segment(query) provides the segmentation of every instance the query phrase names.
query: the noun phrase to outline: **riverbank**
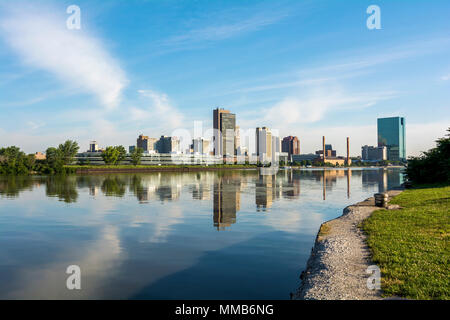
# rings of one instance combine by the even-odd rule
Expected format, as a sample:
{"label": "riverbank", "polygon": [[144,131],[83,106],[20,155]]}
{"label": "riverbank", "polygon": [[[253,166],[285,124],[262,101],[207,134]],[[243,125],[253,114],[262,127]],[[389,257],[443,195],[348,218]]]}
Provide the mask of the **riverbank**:
{"label": "riverbank", "polygon": [[407,190],[391,201],[392,204],[401,206],[402,210],[388,211],[382,210],[374,212],[363,224],[363,229],[368,235],[367,242],[370,248],[374,263],[380,267],[383,276],[382,281],[383,296],[396,296],[409,299],[431,299],[450,300],[450,248],[449,244],[450,236],[450,186],[421,186],[416,188]]}
{"label": "riverbank", "polygon": [[75,172],[77,174],[108,173],[137,173],[160,172],[186,172],[209,171],[232,170],[254,170],[259,168],[255,165],[230,165],[192,166],[176,165],[156,166],[140,165],[136,166],[124,165],[118,165],[112,166],[104,165],[98,166],[100,165],[85,166],[87,165],[79,166],[74,165],[72,166],[66,166],[71,172]]}
{"label": "riverbank", "polygon": [[[301,276],[302,282],[300,287],[293,297],[295,299],[320,300],[366,300],[381,299],[381,290],[372,290],[367,289],[367,279],[369,275],[365,272],[369,266],[373,265],[369,248],[366,243],[366,236],[361,229],[361,223],[379,208],[375,206],[373,197],[356,204],[346,207],[340,217],[322,224],[317,237],[305,270]],[[402,192],[401,190],[393,190],[388,192],[390,197],[396,196]],[[399,206],[393,205],[389,209],[395,209]]]}

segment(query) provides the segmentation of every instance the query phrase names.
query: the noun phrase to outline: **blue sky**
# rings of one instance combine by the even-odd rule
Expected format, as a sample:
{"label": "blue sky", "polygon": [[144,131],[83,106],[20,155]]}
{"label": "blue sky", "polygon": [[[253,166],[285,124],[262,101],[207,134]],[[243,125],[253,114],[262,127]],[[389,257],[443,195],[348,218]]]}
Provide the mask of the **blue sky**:
{"label": "blue sky", "polygon": [[[376,144],[376,117],[405,116],[407,123],[407,154],[414,155],[433,146],[436,138],[443,136],[450,125],[450,36],[450,1],[319,1],[215,1],[161,1],[0,1],[0,146],[17,145],[29,152],[42,151],[67,139],[75,139],[86,150],[90,140],[97,140],[100,145],[132,145],[140,132],[155,137],[163,134],[170,135],[177,129],[193,130],[193,121],[203,121],[204,130],[212,125],[212,109],[218,105],[237,113],[237,122],[244,130],[262,126],[278,129],[281,136],[298,135],[303,154],[319,149],[322,135],[343,155],[346,136],[351,136],[351,154],[359,156],[361,144]],[[81,30],[68,30],[66,8],[73,3],[81,8]],[[381,30],[368,30],[366,8],[373,3],[381,8]]]}

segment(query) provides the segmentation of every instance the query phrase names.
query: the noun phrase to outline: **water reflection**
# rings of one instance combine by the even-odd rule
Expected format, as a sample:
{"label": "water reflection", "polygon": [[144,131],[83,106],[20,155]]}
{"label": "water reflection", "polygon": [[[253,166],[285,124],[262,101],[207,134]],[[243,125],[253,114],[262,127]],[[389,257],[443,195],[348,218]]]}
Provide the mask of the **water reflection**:
{"label": "water reflection", "polygon": [[219,231],[231,226],[232,224],[236,223],[236,214],[240,209],[240,184],[241,180],[238,174],[228,174],[224,176],[217,176],[214,182],[214,192],[213,215],[213,225]]}
{"label": "water reflection", "polygon": [[[101,299],[105,298],[246,299],[289,299],[288,293],[297,287],[299,267],[305,264],[318,229],[323,221],[337,217],[345,206],[402,183],[399,170],[339,170],[322,170],[283,170],[274,175],[264,175],[255,170],[187,173],[119,174],[54,177],[0,177],[0,298],[76,298]],[[65,290],[65,268],[72,264],[81,265],[85,287],[79,293]],[[219,287],[214,280],[219,278],[221,282]]]}
{"label": "water reflection", "polygon": [[148,203],[154,201],[179,201],[183,186],[187,186],[194,200],[211,200],[212,193],[214,225],[220,231],[236,222],[236,214],[240,209],[241,190],[254,185],[255,211],[268,211],[277,199],[298,199],[301,195],[301,183],[308,181],[315,181],[322,185],[322,199],[326,201],[327,193],[331,193],[340,178],[345,178],[347,198],[351,197],[351,182],[355,183],[359,178],[363,189],[377,188],[380,193],[403,183],[403,177],[399,170],[375,169],[356,170],[352,169],[339,170],[333,169],[324,170],[283,170],[274,175],[262,174],[256,171],[236,171],[187,173],[119,174],[80,176],[52,176],[48,177],[16,176],[0,177],[0,195],[10,198],[18,197],[22,191],[30,191],[42,185],[46,186],[46,196],[51,197],[56,197],[61,201],[68,203],[78,202],[78,190],[87,188],[91,196],[95,197],[101,194],[108,197],[124,197],[128,193],[134,195],[139,203]]}

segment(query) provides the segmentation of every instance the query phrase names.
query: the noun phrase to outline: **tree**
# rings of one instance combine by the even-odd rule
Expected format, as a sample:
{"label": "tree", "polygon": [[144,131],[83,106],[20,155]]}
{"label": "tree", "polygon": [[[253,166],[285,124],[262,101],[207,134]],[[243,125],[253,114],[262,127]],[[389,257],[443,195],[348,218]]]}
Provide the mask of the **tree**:
{"label": "tree", "polygon": [[118,157],[117,162],[118,164],[124,160],[125,160],[127,153],[125,148],[121,145],[119,146],[116,147],[116,148],[118,152]]}
{"label": "tree", "polygon": [[79,149],[77,142],[70,140],[66,140],[64,144],[60,144],[58,148],[61,152],[62,160],[65,165],[71,164]]}
{"label": "tree", "polygon": [[61,148],[49,147],[46,151],[46,162],[49,167],[48,170],[50,171],[47,173],[54,173],[56,170],[56,173],[62,173],[64,164],[63,154]]}
{"label": "tree", "polygon": [[436,141],[436,147],[424,152],[421,156],[408,159],[408,165],[406,171],[407,176],[413,183],[450,183],[450,128],[448,128],[446,137],[441,138]]}
{"label": "tree", "polygon": [[135,164],[135,166],[140,164],[142,155],[143,153],[143,149],[139,147],[137,148],[135,148],[131,154],[131,161],[134,166]]}
{"label": "tree", "polygon": [[106,165],[112,165],[116,164],[119,158],[119,152],[116,147],[110,146],[109,145],[101,155],[102,158]]}
{"label": "tree", "polygon": [[33,168],[34,163],[24,152],[20,151],[20,148],[13,146],[8,147],[0,149],[0,174],[28,174]]}

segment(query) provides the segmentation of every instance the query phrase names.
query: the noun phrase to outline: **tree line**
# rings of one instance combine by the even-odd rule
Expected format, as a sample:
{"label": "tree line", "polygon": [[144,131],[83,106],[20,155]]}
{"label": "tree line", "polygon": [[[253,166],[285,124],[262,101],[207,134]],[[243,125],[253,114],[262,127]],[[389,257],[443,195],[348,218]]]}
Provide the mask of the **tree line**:
{"label": "tree line", "polygon": [[0,149],[0,174],[13,174],[17,175],[34,173],[51,174],[55,174],[70,173],[70,169],[66,168],[65,166],[72,163],[79,149],[77,142],[70,140],[68,140],[56,147],[49,147],[46,151],[46,160],[37,160],[34,154],[26,154],[17,147],[16,146],[12,146]]}
{"label": "tree line", "polygon": [[444,137],[437,140],[436,143],[436,147],[422,153],[422,155],[408,159],[408,165],[406,171],[406,175],[411,182],[418,184],[439,183],[443,183],[447,184],[450,183],[450,128],[447,129],[448,134]]}
{"label": "tree line", "polygon": [[[68,140],[56,147],[50,147],[46,149],[46,160],[37,160],[34,154],[27,154],[18,147],[12,146],[0,149],[0,174],[5,175],[24,175],[33,173],[46,174],[60,174],[73,173],[74,169],[66,166],[74,163],[77,154],[79,150],[79,146],[76,141]],[[116,165],[125,160],[127,153],[123,146],[108,146],[101,156],[106,165]],[[140,164],[143,152],[143,148],[135,148],[130,156],[132,164],[136,165]]]}

